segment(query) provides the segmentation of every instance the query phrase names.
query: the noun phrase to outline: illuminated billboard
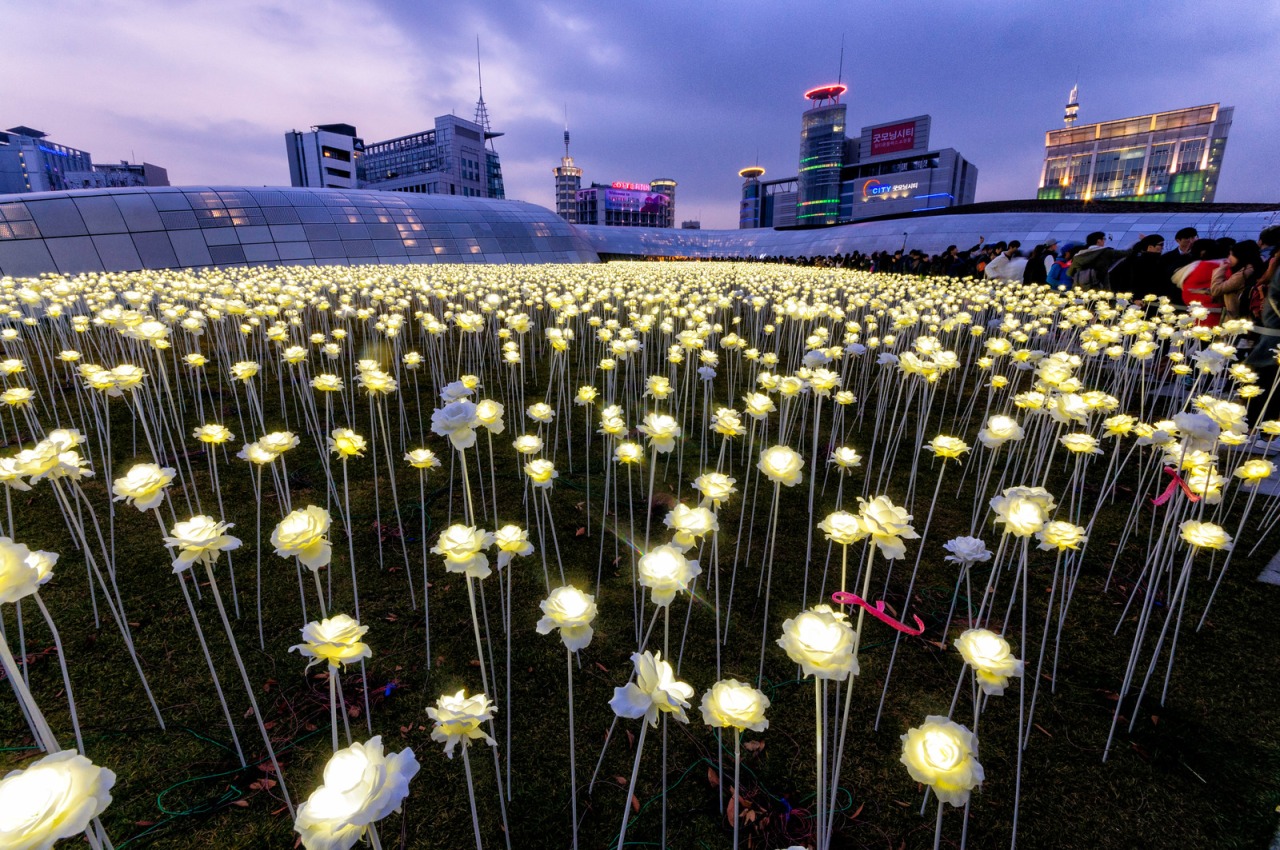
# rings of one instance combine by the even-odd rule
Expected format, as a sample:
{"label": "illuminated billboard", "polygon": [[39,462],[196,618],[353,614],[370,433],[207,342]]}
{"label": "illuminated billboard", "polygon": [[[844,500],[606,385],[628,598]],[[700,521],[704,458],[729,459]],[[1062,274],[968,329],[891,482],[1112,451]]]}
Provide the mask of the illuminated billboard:
{"label": "illuminated billboard", "polygon": [[919,181],[895,182],[889,179],[883,180],[872,178],[861,181],[861,195],[863,201],[906,197],[912,195],[919,187]]}
{"label": "illuminated billboard", "polygon": [[871,144],[870,155],[874,156],[910,150],[916,145],[916,120],[912,120],[899,123],[871,128]]}
{"label": "illuminated billboard", "polygon": [[608,188],[603,190],[583,190],[596,192],[604,195],[603,209],[610,211],[659,214],[664,211],[669,203],[669,198],[663,194],[655,192]]}

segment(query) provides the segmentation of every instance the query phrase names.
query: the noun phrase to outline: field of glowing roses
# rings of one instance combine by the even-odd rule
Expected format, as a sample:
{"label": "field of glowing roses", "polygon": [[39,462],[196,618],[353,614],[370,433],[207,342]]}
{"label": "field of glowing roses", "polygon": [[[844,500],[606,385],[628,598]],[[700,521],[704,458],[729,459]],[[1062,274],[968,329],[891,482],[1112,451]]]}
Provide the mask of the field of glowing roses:
{"label": "field of glowing roses", "polygon": [[1167,304],[970,280],[948,282],[842,271],[718,264],[610,264],[606,266],[266,268],[0,280],[0,483],[5,499],[0,542],[0,848],[105,847],[734,847],[1134,847],[1148,844],[1252,848],[1269,841],[1280,796],[1280,659],[1270,644],[1280,590],[1253,580],[1279,542],[1273,463],[1256,445],[1280,434],[1280,421],[1249,421],[1248,400],[1271,395],[1236,350],[1248,323],[1209,328]]}

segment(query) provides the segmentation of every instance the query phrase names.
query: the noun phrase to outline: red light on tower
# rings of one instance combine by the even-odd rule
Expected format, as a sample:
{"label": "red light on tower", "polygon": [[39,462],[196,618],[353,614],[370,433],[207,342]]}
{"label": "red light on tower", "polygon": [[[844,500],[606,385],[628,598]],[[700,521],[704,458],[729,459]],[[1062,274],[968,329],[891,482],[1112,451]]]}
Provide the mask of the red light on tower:
{"label": "red light on tower", "polygon": [[848,91],[848,86],[839,83],[816,87],[805,92],[804,97],[813,102],[815,107],[825,105],[829,102],[833,104],[839,103],[839,98]]}

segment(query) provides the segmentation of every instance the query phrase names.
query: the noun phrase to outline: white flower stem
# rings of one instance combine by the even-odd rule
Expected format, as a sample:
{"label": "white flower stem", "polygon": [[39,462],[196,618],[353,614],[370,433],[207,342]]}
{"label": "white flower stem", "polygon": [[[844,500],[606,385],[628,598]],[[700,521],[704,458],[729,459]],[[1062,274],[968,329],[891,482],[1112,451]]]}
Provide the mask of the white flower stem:
{"label": "white flower stem", "polygon": [[329,678],[328,684],[329,688],[331,724],[331,737],[332,749],[335,753],[340,749],[338,736],[337,685],[338,670],[331,662],[328,666]]}
{"label": "white flower stem", "polygon": [[200,643],[218,697],[223,710],[234,745],[242,767],[246,766],[246,762],[230,711],[225,699],[198,617],[185,582],[184,576],[181,572],[178,576],[180,585]]}
{"label": "white flower stem", "polygon": [[822,848],[825,842],[824,805],[826,801],[825,784],[825,763],[823,743],[824,733],[823,725],[824,701],[822,697],[822,680],[814,678],[814,691],[816,746],[815,760],[817,788],[815,798],[815,842],[817,848]]}
{"label": "white flower stem", "polygon": [[733,832],[733,849],[737,850],[739,843],[740,807],[741,796],[740,791],[740,757],[741,729],[734,728],[734,769],[733,792],[733,809],[734,813]]}
{"label": "white flower stem", "polygon": [[45,751],[49,753],[59,752],[61,748],[22,678],[17,664],[7,644],[7,640],[0,638],[0,665],[9,679],[20,701],[25,707],[37,740]]}
{"label": "white flower stem", "polygon": [[940,844],[944,806],[944,802],[939,798],[937,806],[937,813],[934,842],[933,846],[935,850],[939,850]]}
{"label": "white flower stem", "polygon": [[37,589],[33,596],[51,632],[55,645],[68,702],[68,706],[78,750],[83,754],[85,750],[64,652],[57,628]]}
{"label": "white flower stem", "polygon": [[642,721],[641,732],[637,742],[635,758],[627,793],[624,802],[624,813],[616,847],[620,850],[624,847],[629,818],[631,800],[634,795],[642,751],[646,736],[648,727],[647,721]]}
{"label": "white flower stem", "polygon": [[469,748],[468,742],[464,741],[462,745],[462,755],[466,780],[476,846],[476,850],[482,850],[482,844],[472,775],[470,767],[468,754]]}
{"label": "white flower stem", "polygon": [[573,651],[566,649],[566,663],[568,690],[569,743],[571,807],[573,848],[578,850],[578,817],[576,771],[573,680]]}
{"label": "white flower stem", "polygon": [[287,789],[284,777],[264,723],[254,695],[252,683],[245,668],[236,643],[234,634],[227,616],[211,564],[206,563],[205,567],[216,604],[233,656],[241,675],[243,684],[262,738],[273,766],[291,818],[295,818],[296,814]]}

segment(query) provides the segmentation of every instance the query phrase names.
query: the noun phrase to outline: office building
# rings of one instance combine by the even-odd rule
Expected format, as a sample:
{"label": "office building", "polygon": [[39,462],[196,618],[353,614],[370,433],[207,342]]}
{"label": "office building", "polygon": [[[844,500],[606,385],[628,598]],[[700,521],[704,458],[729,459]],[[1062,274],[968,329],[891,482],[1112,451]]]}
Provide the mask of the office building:
{"label": "office building", "polygon": [[761,198],[761,184],[759,178],[765,174],[765,169],[758,166],[751,166],[738,171],[739,176],[743,178],[744,182],[742,187],[739,217],[739,229],[749,229],[759,227]]}
{"label": "office building", "polygon": [[842,83],[820,87],[806,91],[805,96],[813,105],[803,113],[801,136],[796,220],[798,224],[819,225],[832,224],[839,221],[840,187],[840,172],[844,161],[846,106],[838,100],[848,89]]}
{"label": "office building", "polygon": [[651,183],[615,182],[607,185],[592,183],[589,188],[579,190],[577,194],[577,224],[631,227],[673,228],[674,212],[671,202],[676,184],[674,180],[660,179]]}
{"label": "office building", "polygon": [[855,221],[871,217],[937,209],[972,203],[976,192],[977,169],[952,148],[930,149],[931,117],[927,115],[864,126],[856,138],[845,136],[845,105],[838,100],[848,87],[837,84],[813,88],[804,95],[814,105],[803,113],[799,175],[763,181],[764,169],[757,166],[739,171],[743,181],[740,208],[739,228],[819,226]]}
{"label": "office building", "polygon": [[296,187],[365,189],[500,199],[505,197],[499,154],[492,148],[492,140],[504,134],[486,130],[482,124],[450,115],[436,117],[434,128],[384,141],[364,143],[350,124],[317,125],[308,133],[286,132],[291,184]]}
{"label": "office building", "polygon": [[285,134],[289,166],[291,185],[297,187],[354,189],[358,187],[357,169],[364,146],[354,126],[344,123],[313,126],[309,132],[290,131]]}
{"label": "office building", "polygon": [[1213,202],[1234,108],[1210,104],[1090,124],[1076,124],[1078,105],[1074,88],[1064,118],[1065,128],[1046,132],[1046,151],[1037,197],[1041,199],[1195,202]]}
{"label": "office building", "polygon": [[582,169],[575,166],[572,158],[569,153],[570,133],[566,125],[564,133],[565,156],[562,158],[561,165],[553,169],[556,183],[556,214],[569,223],[577,223],[577,194],[581,187]]}
{"label": "office building", "polygon": [[123,160],[117,165],[94,165],[90,153],[51,141],[44,132],[25,126],[19,126],[0,133],[0,193],[20,193],[82,189],[169,185],[166,169],[149,163],[133,164]]}

